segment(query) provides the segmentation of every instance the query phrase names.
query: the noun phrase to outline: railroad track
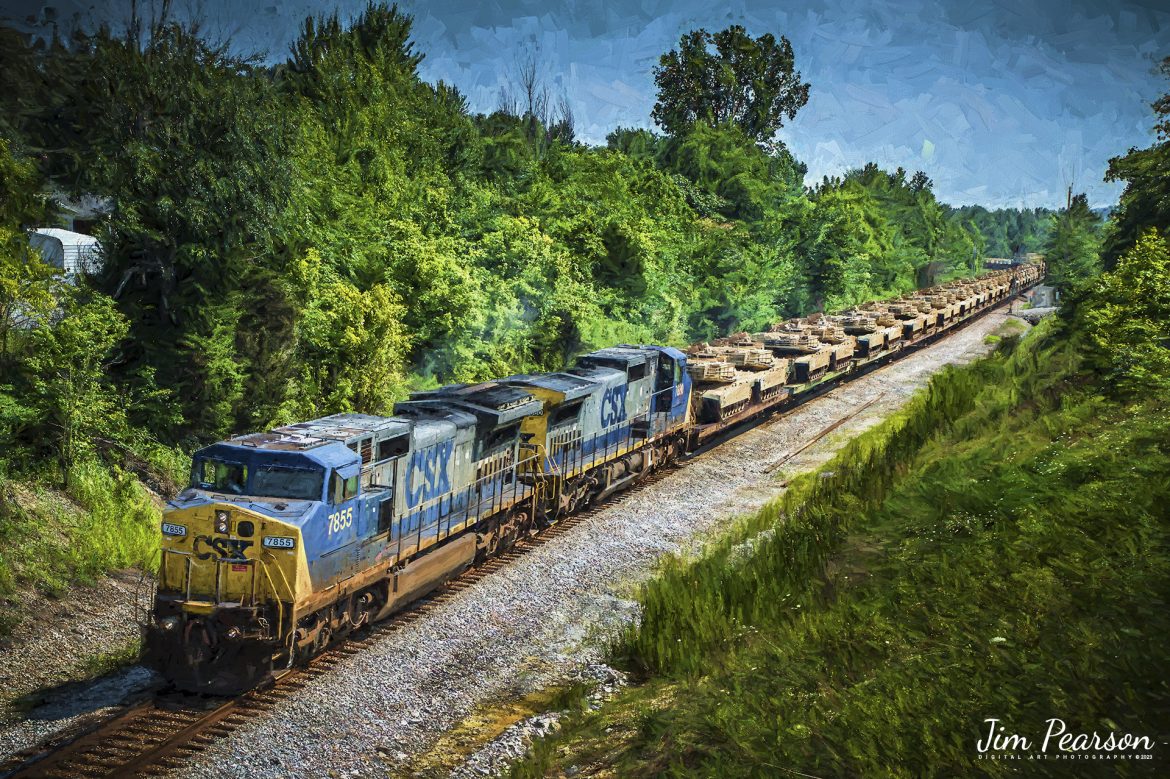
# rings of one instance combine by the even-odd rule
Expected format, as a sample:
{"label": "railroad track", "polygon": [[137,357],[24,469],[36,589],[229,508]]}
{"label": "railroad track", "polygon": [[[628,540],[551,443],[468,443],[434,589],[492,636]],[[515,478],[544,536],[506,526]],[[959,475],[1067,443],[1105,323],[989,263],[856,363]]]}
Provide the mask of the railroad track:
{"label": "railroad track", "polygon": [[[71,779],[75,777],[112,777],[159,776],[182,766],[186,760],[278,704],[389,632],[402,629],[530,551],[594,517],[600,511],[625,502],[679,468],[678,464],[660,470],[604,501],[593,504],[477,566],[471,568],[397,614],[341,641],[304,665],[283,671],[268,685],[229,699],[160,692],[150,699],[130,705],[85,730],[54,738],[13,755],[0,764],[0,779]],[[741,420],[679,462],[693,459],[726,440],[810,400],[826,394],[851,380],[881,368],[901,354],[890,357],[841,379],[812,388],[794,403]],[[907,347],[906,352],[916,351],[934,343],[1006,304],[1010,297],[949,330]],[[876,398],[818,433],[784,461],[808,448],[877,400]]]}
{"label": "railroad track", "polygon": [[283,671],[268,685],[231,698],[159,692],[151,699],[132,704],[83,731],[57,737],[17,753],[0,764],[0,779],[72,779],[76,777],[114,777],[159,776],[182,766],[185,761],[279,703],[390,632],[403,629],[484,578],[504,568],[532,550],[582,524],[602,510],[622,503],[678,469],[675,465],[656,472],[626,490],[560,521],[536,535],[518,541],[512,548],[462,573],[434,592],[391,617],[341,641],[305,665]]}

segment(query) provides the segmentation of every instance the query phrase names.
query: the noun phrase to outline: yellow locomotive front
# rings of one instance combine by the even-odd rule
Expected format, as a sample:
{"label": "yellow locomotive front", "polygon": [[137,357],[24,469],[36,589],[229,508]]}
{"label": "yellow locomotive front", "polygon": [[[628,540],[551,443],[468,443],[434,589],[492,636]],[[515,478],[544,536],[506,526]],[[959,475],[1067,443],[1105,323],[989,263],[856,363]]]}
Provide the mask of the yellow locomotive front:
{"label": "yellow locomotive front", "polygon": [[262,448],[235,440],[210,446],[195,455],[191,486],[170,503],[163,515],[161,558],[153,614],[145,636],[147,662],[178,688],[228,695],[253,687],[270,676],[275,663],[290,659],[296,625],[296,605],[309,599],[313,589],[305,548],[324,508],[326,478],[353,454],[338,444],[305,451]]}

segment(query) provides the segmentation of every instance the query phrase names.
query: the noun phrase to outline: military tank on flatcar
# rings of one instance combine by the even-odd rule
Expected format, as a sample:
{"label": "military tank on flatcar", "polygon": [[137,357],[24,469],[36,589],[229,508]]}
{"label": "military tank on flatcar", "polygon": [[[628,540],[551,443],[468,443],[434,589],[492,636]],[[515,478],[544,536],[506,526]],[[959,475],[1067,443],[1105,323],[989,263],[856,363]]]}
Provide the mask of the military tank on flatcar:
{"label": "military tank on flatcar", "polygon": [[763,342],[745,333],[739,333],[729,339],[721,339],[716,347],[705,343],[693,345],[688,352],[688,370],[696,386],[694,393],[695,419],[704,424],[721,423],[734,418],[754,405],[777,403],[789,394],[785,386],[788,381],[790,360],[775,357],[769,349],[764,348]]}

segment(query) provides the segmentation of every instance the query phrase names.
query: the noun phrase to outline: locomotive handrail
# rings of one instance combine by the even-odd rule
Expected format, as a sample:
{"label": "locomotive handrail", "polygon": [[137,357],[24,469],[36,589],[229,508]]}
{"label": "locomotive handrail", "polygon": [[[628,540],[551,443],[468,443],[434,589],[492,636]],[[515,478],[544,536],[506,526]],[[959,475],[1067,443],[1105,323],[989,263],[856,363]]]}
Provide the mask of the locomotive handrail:
{"label": "locomotive handrail", "polygon": [[[261,569],[273,592],[277,597],[275,598],[278,612],[278,635],[283,626],[283,619],[284,613],[283,602],[280,598],[274,582],[268,570],[269,567],[264,560],[264,556],[272,557],[274,563],[276,558],[266,551],[261,557],[256,560],[261,563]],[[288,598],[291,604],[295,599],[295,595],[282,570],[277,566],[277,571],[284,583],[288,592]]]}

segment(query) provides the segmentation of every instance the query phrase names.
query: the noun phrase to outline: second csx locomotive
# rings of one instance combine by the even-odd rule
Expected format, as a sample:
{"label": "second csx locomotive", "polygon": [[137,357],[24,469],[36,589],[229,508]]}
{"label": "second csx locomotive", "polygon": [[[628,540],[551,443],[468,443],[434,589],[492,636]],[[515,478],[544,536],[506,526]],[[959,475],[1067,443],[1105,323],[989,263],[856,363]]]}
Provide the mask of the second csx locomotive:
{"label": "second csx locomotive", "polygon": [[858,367],[894,359],[904,345],[927,341],[1039,280],[1043,268],[1031,265],[931,289],[899,301],[871,304],[838,317],[813,317],[681,351],[662,346],[621,346],[587,354],[564,372],[516,376],[476,385],[453,385],[411,395],[388,417],[344,413],[219,442],[195,453],[190,485],[165,510],[158,588],[146,635],[147,659],[177,687],[226,695],[252,687],[279,667],[313,656],[336,638],[395,611],[465,569],[586,504],[609,495],[739,422],[781,407],[826,382],[843,379]]}

